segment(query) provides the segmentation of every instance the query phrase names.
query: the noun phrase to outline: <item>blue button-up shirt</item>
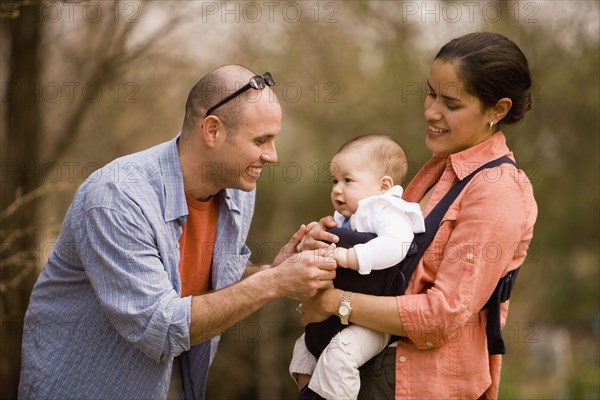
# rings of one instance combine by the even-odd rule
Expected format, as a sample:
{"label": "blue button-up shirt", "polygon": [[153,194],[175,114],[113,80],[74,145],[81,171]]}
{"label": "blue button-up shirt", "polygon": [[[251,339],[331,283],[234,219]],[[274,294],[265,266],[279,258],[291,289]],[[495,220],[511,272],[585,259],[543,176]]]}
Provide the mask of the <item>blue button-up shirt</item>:
{"label": "blue button-up shirt", "polygon": [[[77,192],[65,218],[58,240],[33,290],[24,325],[21,379],[19,391],[20,398],[101,399],[164,399],[168,390],[173,358],[190,347],[191,297],[181,298],[178,268],[180,256],[178,241],[188,213],[176,138],[144,151],[117,159],[90,175]],[[220,204],[215,246],[203,246],[213,251],[212,287],[217,290],[239,280],[251,253],[245,243],[254,208],[255,192],[227,189],[218,193]],[[218,337],[203,345],[211,347],[211,361],[218,343]]]}

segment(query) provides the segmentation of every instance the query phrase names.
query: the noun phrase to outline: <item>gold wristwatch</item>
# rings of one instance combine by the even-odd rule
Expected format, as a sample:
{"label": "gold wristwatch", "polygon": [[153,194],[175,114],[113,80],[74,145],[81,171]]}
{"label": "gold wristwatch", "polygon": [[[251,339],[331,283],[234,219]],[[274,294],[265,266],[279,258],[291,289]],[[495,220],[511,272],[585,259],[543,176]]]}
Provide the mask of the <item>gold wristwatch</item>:
{"label": "gold wristwatch", "polygon": [[349,325],[349,317],[352,311],[352,308],[350,303],[350,299],[352,292],[346,291],[343,294],[338,310],[338,315],[343,325]]}

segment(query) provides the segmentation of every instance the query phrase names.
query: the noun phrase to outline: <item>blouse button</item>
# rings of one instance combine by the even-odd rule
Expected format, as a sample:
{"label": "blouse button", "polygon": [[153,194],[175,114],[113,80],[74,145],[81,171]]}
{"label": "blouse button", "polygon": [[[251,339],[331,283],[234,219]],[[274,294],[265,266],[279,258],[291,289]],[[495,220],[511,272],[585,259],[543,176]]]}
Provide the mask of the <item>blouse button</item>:
{"label": "blouse button", "polygon": [[399,359],[400,362],[404,363],[406,361],[406,357],[404,356],[400,356]]}
{"label": "blouse button", "polygon": [[466,258],[467,260],[471,261],[475,258],[474,257],[473,253],[470,253],[470,252],[466,254]]}

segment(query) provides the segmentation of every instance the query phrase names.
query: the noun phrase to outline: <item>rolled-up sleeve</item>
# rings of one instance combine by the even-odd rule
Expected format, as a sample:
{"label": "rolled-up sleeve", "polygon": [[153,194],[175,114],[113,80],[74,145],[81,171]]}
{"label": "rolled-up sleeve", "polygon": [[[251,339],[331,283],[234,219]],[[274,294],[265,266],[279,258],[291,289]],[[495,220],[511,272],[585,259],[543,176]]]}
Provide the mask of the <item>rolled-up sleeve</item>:
{"label": "rolled-up sleeve", "polygon": [[503,172],[497,181],[491,182],[481,177],[473,179],[472,183],[466,188],[458,206],[451,207],[447,213],[434,240],[424,255],[418,269],[425,270],[437,270],[433,284],[421,293],[397,297],[398,312],[410,339],[421,350],[442,345],[461,335],[468,335],[468,324],[474,313],[478,313],[489,298],[502,275],[518,266],[520,260],[515,259],[515,251],[524,232],[523,224],[509,222],[526,220],[522,193],[507,167],[501,167]]}
{"label": "rolled-up sleeve", "polygon": [[163,361],[190,348],[189,328],[191,320],[191,297],[180,298],[170,281],[157,247],[156,240],[152,235],[153,231],[140,210],[134,207],[128,209],[127,213],[104,207],[93,207],[85,212],[82,236],[81,256],[88,277],[95,292],[101,308],[119,334],[153,360]]}

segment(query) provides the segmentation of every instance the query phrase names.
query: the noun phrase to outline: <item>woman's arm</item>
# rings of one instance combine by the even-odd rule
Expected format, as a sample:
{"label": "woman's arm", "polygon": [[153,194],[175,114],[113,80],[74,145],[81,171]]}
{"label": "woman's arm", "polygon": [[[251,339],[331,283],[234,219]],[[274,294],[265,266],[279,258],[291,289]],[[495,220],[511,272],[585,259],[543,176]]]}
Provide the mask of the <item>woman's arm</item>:
{"label": "woman's arm", "polygon": [[[398,336],[406,336],[406,332],[398,313],[397,302],[396,297],[390,296],[375,296],[358,293],[352,293],[350,300],[352,311],[349,318],[350,322],[382,332],[389,333]],[[338,289],[326,289],[320,291],[317,295],[306,301],[301,304],[301,310],[304,315],[302,322],[303,326],[309,323],[323,321],[332,315],[336,315],[343,295],[343,291]]]}

